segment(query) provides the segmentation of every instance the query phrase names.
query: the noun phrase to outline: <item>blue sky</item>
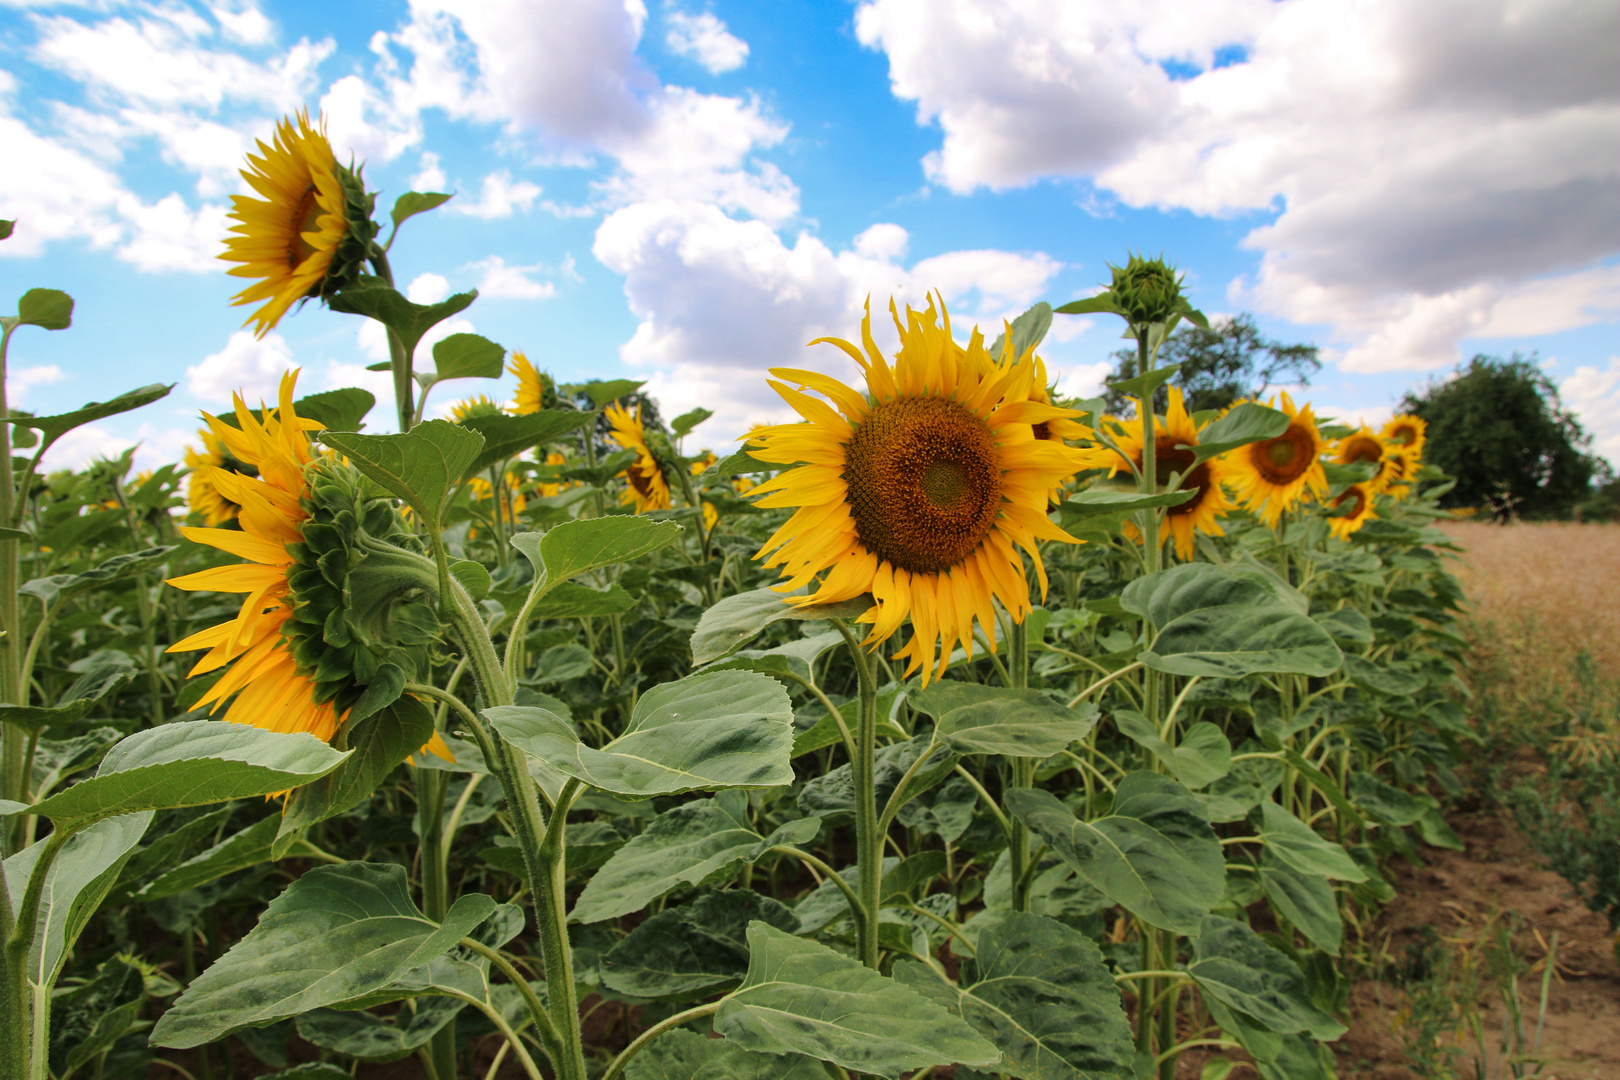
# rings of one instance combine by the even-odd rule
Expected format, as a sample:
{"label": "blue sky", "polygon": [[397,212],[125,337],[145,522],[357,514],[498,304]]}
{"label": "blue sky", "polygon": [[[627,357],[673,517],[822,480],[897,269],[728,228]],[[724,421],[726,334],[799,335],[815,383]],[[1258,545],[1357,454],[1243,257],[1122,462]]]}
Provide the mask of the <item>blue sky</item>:
{"label": "blue sky", "polygon": [[[261,341],[244,334],[218,254],[242,153],[292,108],[324,112],[337,152],[362,158],[382,213],[411,186],[458,192],[451,204],[408,224],[393,256],[397,280],[421,300],[476,286],[484,293],[459,323],[527,355],[561,379],[644,377],[672,415],[701,404],[717,411],[699,437],[717,445],[784,411],[763,382],[766,367],[788,364],[851,373],[833,349],[804,350],[812,336],[858,334],[860,302],[943,291],[958,326],[979,322],[990,336],[1028,303],[1086,295],[1129,250],[1163,251],[1186,269],[1195,302],[1211,313],[1256,312],[1270,336],[1322,345],[1327,363],[1307,394],[1327,413],[1381,420],[1406,388],[1443,375],[1468,354],[1536,350],[1605,453],[1620,463],[1620,80],[1620,8],[1600,0],[1322,0],[1090,3],[1073,0],[774,0],[764,3],[640,0],[368,0],[344,4],[0,1],[0,217],[19,219],[16,236],[0,244],[0,297],[40,284],[67,289],[79,302],[72,331],[18,333],[8,387],[27,409],[56,412],[159,379],[179,384],[170,399],[66,440],[55,460],[67,465],[141,441],[145,463],[176,459],[201,408],[223,408],[233,387],[266,394],[283,366],[301,364],[305,389],[385,382],[362,368],[381,356],[375,328],[310,304]],[[1119,336],[1110,320],[1063,319],[1043,352],[1070,392],[1095,390]],[[510,387],[471,380],[441,388],[436,402]]]}

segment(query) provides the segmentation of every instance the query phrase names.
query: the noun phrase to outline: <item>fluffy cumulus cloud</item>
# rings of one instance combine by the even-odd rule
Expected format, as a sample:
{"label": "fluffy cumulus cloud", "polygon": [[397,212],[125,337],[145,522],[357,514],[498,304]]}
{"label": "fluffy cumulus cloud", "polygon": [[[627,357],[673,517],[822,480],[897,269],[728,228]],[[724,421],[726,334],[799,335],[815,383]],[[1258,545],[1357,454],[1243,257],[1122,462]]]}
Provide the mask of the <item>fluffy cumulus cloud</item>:
{"label": "fluffy cumulus cloud", "polygon": [[69,377],[60,366],[55,364],[20,366],[8,368],[5,378],[6,393],[9,405],[13,407],[27,407],[31,389],[36,386],[53,384],[64,381]]}
{"label": "fluffy cumulus cloud", "polygon": [[477,288],[482,299],[536,300],[549,298],[556,294],[556,285],[550,281],[536,280],[533,275],[546,271],[544,265],[510,265],[501,257],[494,256],[468,265],[465,269],[479,272]]}
{"label": "fluffy cumulus cloud", "polygon": [[530,209],[542,193],[541,187],[528,181],[514,181],[509,171],[503,170],[484,176],[478,197],[458,199],[449,204],[453,212],[486,220],[507,218]]}
{"label": "fluffy cumulus cloud", "polygon": [[1582,366],[1558,385],[1563,403],[1572,410],[1593,439],[1592,450],[1604,457],[1613,465],[1620,468],[1620,355],[1609,357],[1606,367]]}
{"label": "fluffy cumulus cloud", "polygon": [[275,399],[283,372],[294,366],[292,350],[281,334],[272,331],[262,339],[255,338],[250,331],[235,331],[221,350],[205,357],[200,363],[186,368],[186,390],[212,411],[229,407],[233,393],[239,392],[250,402]]}
{"label": "fluffy cumulus cloud", "polygon": [[707,12],[696,15],[673,11],[667,18],[666,46],[674,53],[691,58],[715,75],[742,67],[749,53],[749,47],[746,43],[729,32],[724,22]]}
{"label": "fluffy cumulus cloud", "polygon": [[919,0],[868,0],[856,12],[858,38],[888,55],[892,89],[943,131],[942,145],[924,163],[931,179],[957,191],[1008,188],[1051,177],[1083,178],[1131,205],[1187,209],[1205,215],[1274,214],[1246,240],[1261,258],[1253,280],[1235,282],[1230,296],[1300,322],[1330,324],[1346,346],[1341,366],[1362,372],[1435,369],[1458,360],[1458,340],[1502,324],[1525,325],[1524,309],[1538,306],[1540,333],[1616,317],[1614,301],[1591,301],[1592,275],[1607,276],[1620,246],[1620,83],[1614,79],[1620,8],[1576,0],[1375,0],[1359,4],[1341,0],[1215,0],[1190,7],[1165,0],[1133,5],[1072,4],[1059,0],[962,0],[942,7]]}

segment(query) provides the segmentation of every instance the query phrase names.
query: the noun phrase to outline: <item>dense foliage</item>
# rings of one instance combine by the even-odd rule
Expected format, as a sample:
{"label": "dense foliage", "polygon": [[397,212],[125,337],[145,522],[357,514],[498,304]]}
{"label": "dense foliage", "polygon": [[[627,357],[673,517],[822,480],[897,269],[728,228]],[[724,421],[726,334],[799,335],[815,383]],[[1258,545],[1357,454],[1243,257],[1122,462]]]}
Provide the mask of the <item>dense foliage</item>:
{"label": "dense foliage", "polygon": [[[1163,363],[1180,367],[1171,384],[1181,387],[1191,412],[1227,408],[1241,400],[1264,398],[1272,385],[1306,385],[1321,366],[1316,345],[1286,344],[1263,336],[1252,314],[1244,312],[1206,327],[1187,325],[1168,337],[1160,352]],[[1136,377],[1138,358],[1135,349],[1121,349],[1112,354],[1116,364],[1114,384]],[[1105,397],[1107,408],[1118,413],[1130,409],[1129,394],[1112,388]],[[1160,389],[1155,396],[1154,406],[1161,411],[1168,405],[1167,389]]]}

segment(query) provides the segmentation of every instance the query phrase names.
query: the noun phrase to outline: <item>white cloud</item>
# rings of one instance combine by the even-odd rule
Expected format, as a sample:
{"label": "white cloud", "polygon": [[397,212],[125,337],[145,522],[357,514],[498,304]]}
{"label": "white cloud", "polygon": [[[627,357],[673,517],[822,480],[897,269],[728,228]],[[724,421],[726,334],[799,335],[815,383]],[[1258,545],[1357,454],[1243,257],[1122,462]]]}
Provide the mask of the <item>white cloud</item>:
{"label": "white cloud", "polygon": [[257,340],[250,331],[235,331],[221,350],[204,358],[200,363],[186,369],[187,391],[212,411],[229,407],[233,393],[239,393],[251,404],[276,398],[282,374],[294,365],[291,348],[280,334],[272,332]]}
{"label": "white cloud", "polygon": [[[919,121],[939,123],[943,143],[923,162],[931,178],[955,190],[1016,187],[1047,177],[1085,178],[1132,206],[1187,209],[1203,215],[1274,213],[1246,242],[1262,254],[1259,275],[1236,290],[1263,308],[1299,322],[1332,324],[1355,371],[1426,369],[1455,361],[1459,336],[1505,325],[1536,325],[1540,334],[1594,321],[1593,304],[1567,304],[1524,318],[1528,283],[1570,297],[1620,249],[1620,84],[1614,80],[1613,42],[1620,39],[1620,7],[1577,0],[1372,0],[1212,1],[1200,4],[1081,5],[1057,0],[869,0],[856,11],[859,40],[888,54],[895,95],[917,102]],[[1216,51],[1236,47],[1241,62],[1215,68]],[[1195,78],[1171,79],[1164,64],[1190,65]]]}
{"label": "white cloud", "polygon": [[135,233],[119,250],[118,256],[146,272],[174,270],[197,272],[219,271],[223,268],[218,259],[229,225],[227,208],[219,205],[205,204],[193,212],[178,195],[173,193],[151,206],[142,205],[134,196],[126,196],[119,200],[119,211]]}
{"label": "white cloud", "polygon": [[123,188],[117,176],[87,155],[40,136],[20,121],[0,114],[0,173],[0,217],[18,220],[14,235],[0,246],[0,257],[30,257],[40,254],[51,241],[82,237],[98,248],[114,244],[123,232],[113,215]]}
{"label": "white cloud", "polygon": [[[432,369],[432,347],[450,334],[475,332],[474,324],[466,317],[456,316],[437,324],[425,333],[417,346],[414,356],[414,366],[420,370]],[[414,303],[428,305],[440,302],[450,296],[450,286],[447,278],[437,273],[427,272],[416,276],[405,288],[406,297]],[[386,330],[381,323],[366,318],[361,321],[357,330],[356,340],[359,351],[372,362],[390,361]],[[392,384],[385,377],[377,383],[386,387],[388,399],[392,400]],[[333,385],[361,385],[371,389],[373,381],[358,383],[337,383]],[[329,374],[334,368],[329,364]]]}
{"label": "white cloud", "polygon": [[1620,467],[1620,356],[1610,356],[1606,369],[1582,365],[1559,385],[1559,392],[1564,404],[1573,411],[1586,431],[1593,436],[1592,450]]}
{"label": "white cloud", "polygon": [[115,458],[135,444],[136,440],[116,434],[103,425],[94,423],[73,429],[52,445],[42,459],[42,465],[45,470],[82,469],[98,459]]}
{"label": "white cloud", "polygon": [[482,271],[477,287],[481,299],[515,299],[532,300],[549,298],[555,294],[556,288],[552,282],[534,280],[530,275],[547,269],[541,265],[526,266],[506,264],[505,260],[497,255],[471,264],[466,269]]}
{"label": "white cloud", "polygon": [[724,22],[711,13],[692,15],[680,12],[671,12],[667,19],[669,26],[665,41],[668,48],[674,53],[691,58],[715,75],[742,67],[750,51],[747,43],[729,33]]}
{"label": "white cloud", "polygon": [[904,256],[909,246],[909,234],[903,227],[892,223],[880,223],[872,226],[856,236],[853,244],[854,250],[866,258],[883,261],[893,261]]}
{"label": "white cloud", "polygon": [[59,365],[53,364],[20,367],[12,367],[7,370],[5,382],[8,402],[12,407],[25,407],[32,387],[66,381],[69,377]]}
{"label": "white cloud", "polygon": [[425,272],[414,278],[408,285],[406,289],[407,298],[413,303],[425,305],[435,304],[447,298],[450,294],[449,281],[442,275],[431,272]]}
{"label": "white cloud", "polygon": [[441,167],[439,154],[424,151],[421,155],[418,173],[410,180],[411,188],[418,191],[443,191],[447,184],[447,178]]}
{"label": "white cloud", "polygon": [[542,188],[528,181],[513,181],[509,171],[503,170],[483,177],[479,200],[471,201],[464,198],[453,200],[448,207],[458,214],[489,220],[511,217],[518,212],[527,212],[542,193]]}
{"label": "white cloud", "polygon": [[420,142],[424,134],[418,113],[405,108],[358,76],[348,75],[334,82],[320,100],[319,109],[326,121],[329,138],[340,160],[346,162],[351,154],[361,162],[374,161],[388,162]]}
{"label": "white cloud", "polygon": [[1100,396],[1105,392],[1104,380],[1114,373],[1114,363],[1105,361],[1093,364],[1079,365],[1061,372],[1053,372],[1059,394],[1064,397],[1082,399]]}

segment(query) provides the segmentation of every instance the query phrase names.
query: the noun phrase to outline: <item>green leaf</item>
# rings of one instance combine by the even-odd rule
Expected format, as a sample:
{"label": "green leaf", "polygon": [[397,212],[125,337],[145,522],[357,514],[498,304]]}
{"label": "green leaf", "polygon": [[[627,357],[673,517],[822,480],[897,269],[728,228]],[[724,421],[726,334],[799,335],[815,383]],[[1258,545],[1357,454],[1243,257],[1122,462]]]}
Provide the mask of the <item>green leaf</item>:
{"label": "green leaf", "polygon": [[1414,694],[1424,687],[1425,681],[1422,676],[1410,671],[1384,664],[1375,663],[1354,655],[1345,655],[1344,660],[1344,671],[1357,685],[1383,695],[1398,697]]}
{"label": "green leaf", "polygon": [[714,1030],[744,1049],[773,1053],[793,1052],[836,1063],[849,1070],[886,1075],[928,1066],[951,1064],[990,1065],[999,1062],[1002,1053],[959,1019],[912,990],[824,946],[796,937],[758,921],[747,929],[750,963],[743,985],[725,999],[715,1017]]}
{"label": "green leaf", "polygon": [[777,901],[744,888],[706,894],[693,903],[665,909],[639,925],[608,952],[602,966],[604,985],[620,993],[646,999],[689,1000],[737,984],[748,968],[747,925],[760,919],[784,931],[795,932],[799,921],[793,911]]}
{"label": "green leaf", "polygon": [[412,507],[421,519],[435,526],[441,521],[444,504],[452,488],[461,481],[483,448],[482,436],[458,424],[443,420],[430,420],[403,434],[369,435],[341,432],[323,432],[320,440],[348,457],[357,469]]}
{"label": "green leaf", "polygon": [[1152,648],[1138,655],[1146,666],[1173,674],[1238,678],[1257,673],[1287,673],[1323,676],[1339,669],[1343,657],[1330,635],[1319,624],[1297,611],[1260,576],[1234,573],[1207,563],[1189,563],[1138,578],[1125,587],[1120,598],[1125,608],[1148,619],[1159,631]]}
{"label": "green leaf", "polygon": [[1325,839],[1298,818],[1270,799],[1260,804],[1262,824],[1258,834],[1266,847],[1285,863],[1304,874],[1318,874],[1334,879],[1355,882],[1366,881],[1367,875],[1341,846]]}
{"label": "green leaf", "polygon": [[1254,402],[1245,402],[1237,405],[1224,415],[1211,423],[1199,433],[1198,443],[1193,449],[1196,463],[1254,442],[1277,437],[1287,430],[1290,420],[1286,413]]}
{"label": "green leaf", "polygon": [[176,545],[168,545],[115,556],[106,560],[94,568],[76,574],[56,575],[27,582],[18,590],[41,600],[48,605],[63,597],[94,585],[101,585],[142,573],[160,570],[171,552],[176,550]]}
{"label": "green leaf", "polygon": [[459,896],[440,926],[424,917],[412,901],[404,866],[352,862],[309,870],[267,906],[257,926],[197,978],[161,1018],[151,1034],[152,1045],[187,1048],[215,1041],[243,1027],[260,1026],[318,1008],[339,1005],[379,991],[407,972],[445,954],[497,909],[494,900],[480,893]]}
{"label": "green leaf", "polygon": [[800,1055],[775,1055],[751,1052],[722,1039],[710,1039],[693,1031],[677,1028],[666,1032],[649,1044],[630,1062],[624,1074],[626,1080],[828,1080],[820,1061]]}
{"label": "green leaf", "polygon": [[1180,505],[1197,495],[1196,490],[1182,490],[1152,494],[1145,494],[1091,487],[1064,500],[1059,509],[1061,524],[1065,529],[1086,533],[1118,533],[1126,520],[1139,510]]}
{"label": "green leaf", "polygon": [[307,733],[277,733],[239,724],[211,721],[192,721],[164,725],[131,735],[107,752],[95,776],[37,804],[34,811],[59,822],[100,819],[143,810],[184,807],[276,793],[329,774],[349,757]]}
{"label": "green leaf", "polygon": [[674,438],[682,438],[697,426],[713,415],[712,410],[700,407],[689,411],[674,419],[671,423],[671,431]]}
{"label": "green leaf", "polygon": [[977,753],[1043,759],[1086,737],[1097,722],[1098,709],[1089,703],[1073,710],[1040,692],[941,680],[908,698],[913,707],[937,719],[939,736],[961,755]]}
{"label": "green leaf", "polygon": [[1004,794],[1005,805],[1088,883],[1153,926],[1188,934],[1196,929],[1200,921],[1225,895],[1225,862],[1220,844],[1209,824],[1204,804],[1173,779],[1139,770],[1121,780],[1109,815],[1083,823],[1047,790],[1015,787]]}
{"label": "green leaf", "polygon": [[1435,807],[1428,807],[1416,824],[1423,841],[1431,846],[1459,852],[1465,850],[1465,845]]}
{"label": "green leaf", "polygon": [[307,827],[345,812],[370,795],[396,767],[430,741],[434,728],[432,713],[422,703],[411,697],[403,697],[353,726],[346,736],[347,756],[339,767],[312,783],[298,787],[287,798],[273,850],[273,858],[282,858]]}
{"label": "green leaf", "polygon": [[736,475],[776,470],[782,467],[753,457],[745,448],[734,453],[718,462],[713,468],[716,479],[726,479]]}
{"label": "green leaf", "polygon": [[66,705],[50,707],[32,706],[0,705],[0,722],[13,724],[30,731],[38,731],[50,726],[71,724],[83,718],[96,703],[96,699],[80,699]]}
{"label": "green leaf", "polygon": [[168,395],[175,384],[152,384],[115,397],[106,402],[91,402],[72,412],[42,417],[14,415],[9,417],[11,423],[39,431],[47,448],[68,431],[88,423],[142,407]]}
{"label": "green leaf", "polygon": [[811,817],[786,822],[769,837],[762,837],[748,822],[746,794],[739,792],[723,792],[712,798],[686,803],[656,816],[646,829],[618,850],[585,885],[569,917],[572,922],[593,923],[638,911],[657,898],[679,887],[728,881],[744,863],[759,859],[772,845],[808,843],[821,829],[821,820]]}
{"label": "green leaf", "polygon": [[545,533],[522,533],[512,537],[510,543],[528,558],[537,573],[544,572],[548,583],[560,583],[595,569],[629,562],[673,543],[682,531],[681,526],[671,521],[654,522],[642,517],[618,515],[607,517],[575,520],[559,525]]}
{"label": "green leaf", "polygon": [[331,390],[309,395],[296,401],[294,407],[298,415],[320,421],[327,430],[353,432],[359,431],[365,417],[376,403],[375,395],[363,389],[350,387]]}
{"label": "green leaf", "polygon": [[1107,387],[1112,391],[1131,397],[1141,399],[1150,399],[1156,391],[1179,372],[1181,365],[1175,364],[1157,367],[1150,372],[1129,379],[1106,382]]}
{"label": "green leaf", "polygon": [[298,1017],[295,1025],[299,1036],[318,1047],[365,1061],[384,1063],[400,1060],[427,1043],[468,1004],[458,999],[433,996],[419,999],[415,1010],[403,1009],[387,1020],[362,1010],[340,1011],[328,1008],[313,1010]]}
{"label": "green leaf", "polygon": [[501,346],[475,333],[456,333],[448,336],[434,344],[432,349],[436,381],[467,377],[498,378],[502,375],[506,350]]}
{"label": "green leaf", "polygon": [[452,198],[452,194],[433,192],[424,192],[408,191],[398,196],[390,214],[392,221],[396,228],[409,218],[416,215],[433,209]]}
{"label": "green leaf", "polygon": [[32,288],[19,299],[17,320],[20,325],[33,325],[49,331],[63,330],[70,326],[74,303],[68,294],[59,290],[44,288]]}
{"label": "green leaf", "polygon": [[1055,308],[1055,313],[1066,314],[1121,313],[1110,291],[1106,290],[1096,295],[1071,302]]}
{"label": "green leaf", "polygon": [[[1365,614],[1355,608],[1347,606],[1338,610],[1313,614],[1312,618],[1322,626],[1339,644],[1368,645],[1374,642],[1375,636],[1370,622]],[[1347,665],[1354,657],[1347,653],[1345,658]]]}
{"label": "green leaf", "polygon": [[377,278],[362,278],[359,284],[342,290],[327,301],[331,310],[362,315],[376,320],[393,330],[403,343],[407,355],[413,354],[423,335],[436,324],[466,309],[477,297],[477,290],[453,295],[441,302],[429,305],[417,305]]}
{"label": "green leaf", "polygon": [[1280,1034],[1307,1032],[1319,1040],[1332,1041],[1345,1033],[1345,1026],[1312,1004],[1303,973],[1288,957],[1263,941],[1246,924],[1211,914],[1203,919],[1194,938],[1195,959],[1187,968],[1202,990]]}
{"label": "green leaf", "polygon": [[785,594],[768,587],[726,597],[706,610],[700,618],[691,640],[694,664],[700,666],[726,657],[772,624],[784,620],[814,620],[830,618],[855,618],[870,606],[870,599],[859,599],[841,604],[798,606],[787,603],[785,598],[803,596],[804,590]]}
{"label": "green leaf", "polygon": [[1117,709],[1113,715],[1117,729],[1155,756],[1190,790],[1199,790],[1228,774],[1231,768],[1231,746],[1221,729],[1212,723],[1200,722],[1191,726],[1174,748],[1166,742],[1142,714],[1131,709]]}
{"label": "green leaf", "polygon": [[585,745],[569,722],[545,709],[512,705],[483,710],[483,714],[509,742],[555,769],[599,789],[634,798],[731,787],[767,787],[791,783],[792,708],[785,690],[775,680],[752,673],[736,671],[697,675],[657,686],[640,697],[625,732],[598,749]]}
{"label": "green leaf", "polygon": [[[52,987],[76,941],[115,884],[124,865],[132,857],[154,814],[150,810],[98,821],[68,839],[46,872],[40,903],[40,918],[29,954],[27,976],[37,987]],[[17,911],[48,839],[39,841],[3,861],[5,881],[12,910]]]}
{"label": "green leaf", "polygon": [[460,422],[462,427],[478,432],[484,439],[484,447],[465,468],[461,478],[466,479],[481,473],[495,463],[514,457],[535,446],[555,441],[562,436],[588,424],[594,415],[587,412],[552,409],[515,416],[499,415],[470,417]]}
{"label": "green leaf", "polygon": [[1349,777],[1349,795],[1357,807],[1383,823],[1395,826],[1409,826],[1417,823],[1429,808],[1425,803],[1415,796],[1391,785],[1365,772],[1357,770]]}
{"label": "green leaf", "polygon": [[1269,848],[1262,852],[1258,873],[1259,883],[1274,910],[1321,949],[1336,955],[1341,950],[1343,939],[1343,924],[1333,889],[1327,878],[1321,875],[1302,873],[1280,860]]}
{"label": "green leaf", "polygon": [[1026,912],[1010,912],[997,924],[979,933],[976,957],[963,961],[957,986],[950,986],[922,962],[902,961],[895,966],[895,978],[967,1021],[974,1029],[1003,1051],[1005,1057],[994,1070],[1020,1080],[1135,1080],[1135,1048],[1116,985],[1098,947],[1089,938],[1055,920]]}
{"label": "green leaf", "polygon": [[145,885],[136,895],[136,899],[148,901],[179,894],[240,870],[271,860],[272,845],[280,825],[280,815],[273,814],[223,840],[207,850],[166,871]]}
{"label": "green leaf", "polygon": [[[1022,358],[1030,351],[1037,348],[1048,332],[1053,320],[1053,308],[1042,300],[1012,320],[1011,327],[1014,358]],[[989,355],[999,363],[1004,354],[1006,332],[1002,331],[988,348]]]}
{"label": "green leaf", "polygon": [[590,399],[596,407],[600,409],[620,398],[633,393],[645,384],[645,381],[625,379],[609,380],[608,381],[592,380],[579,387]]}
{"label": "green leaf", "polygon": [[906,804],[897,814],[897,819],[904,827],[916,829],[923,833],[936,835],[948,843],[955,843],[972,823],[977,797],[972,786],[966,779],[956,776]]}
{"label": "green leaf", "polygon": [[0,219],[0,240],[7,239],[12,235],[15,224],[15,220]]}
{"label": "green leaf", "polygon": [[[903,795],[902,806],[931,788],[952,772],[959,756],[948,746],[925,737],[917,737],[910,740],[888,744],[877,749],[874,764],[874,778],[877,806],[886,806],[903,776],[923,753],[929,753],[929,760],[917,770]],[[840,818],[855,812],[855,794],[853,770],[847,763],[805,783],[797,797],[797,805],[802,812]]]}
{"label": "green leaf", "polygon": [[532,618],[571,618],[603,616],[622,613],[634,607],[637,600],[616,583],[603,591],[575,583],[564,582],[552,589],[536,604],[531,613]]}

